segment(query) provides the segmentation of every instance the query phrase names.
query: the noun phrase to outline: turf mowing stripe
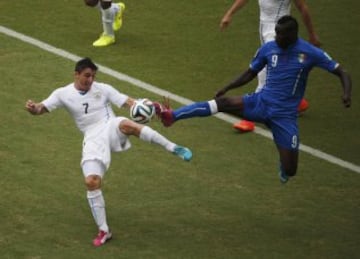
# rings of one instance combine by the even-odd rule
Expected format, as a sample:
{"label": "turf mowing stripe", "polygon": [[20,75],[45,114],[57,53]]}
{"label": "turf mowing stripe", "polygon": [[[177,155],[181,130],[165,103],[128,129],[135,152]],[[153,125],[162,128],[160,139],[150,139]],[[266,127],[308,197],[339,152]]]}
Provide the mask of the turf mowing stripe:
{"label": "turf mowing stripe", "polygon": [[[194,102],[192,100],[182,97],[137,79],[104,66],[97,64],[101,72],[122,81],[124,81],[158,95],[167,97],[179,103],[187,105]],[[0,32],[9,36],[30,44],[40,48],[56,55],[66,58],[75,62],[82,58],[76,55],[61,49],[57,48],[38,40],[7,28],[0,25]],[[299,148],[300,150],[318,158],[325,160],[331,163],[350,170],[357,173],[360,173],[360,166],[346,161],[305,145],[301,144]],[[215,115],[216,117],[232,124],[240,120],[239,119],[226,114],[219,113]],[[272,139],[272,133],[266,130],[256,126],[254,133],[258,134],[267,138]]]}

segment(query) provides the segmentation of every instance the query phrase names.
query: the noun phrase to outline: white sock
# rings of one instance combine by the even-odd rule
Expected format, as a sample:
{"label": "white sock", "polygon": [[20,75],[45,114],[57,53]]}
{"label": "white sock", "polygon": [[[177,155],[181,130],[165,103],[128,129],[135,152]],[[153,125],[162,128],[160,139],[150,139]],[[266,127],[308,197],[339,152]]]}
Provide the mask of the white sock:
{"label": "white sock", "polygon": [[210,109],[211,114],[215,114],[218,113],[218,109],[217,104],[215,100],[212,100],[208,101],[208,102]]}
{"label": "white sock", "polygon": [[103,192],[99,189],[92,191],[87,191],[87,197],[92,214],[96,223],[97,224],[99,229],[106,232],[109,232],[109,228],[106,221],[105,202],[102,193]]}
{"label": "white sock", "polygon": [[141,130],[139,138],[143,140],[151,143],[155,143],[162,146],[167,150],[171,152],[173,152],[175,148],[176,144],[170,141],[166,138],[160,134],[156,131],[147,126],[144,126]]}
{"label": "white sock", "polygon": [[113,9],[111,8],[107,8],[109,9],[101,9],[102,20],[103,30],[106,35],[113,36],[114,38],[114,33],[112,25],[114,20],[115,13]]}

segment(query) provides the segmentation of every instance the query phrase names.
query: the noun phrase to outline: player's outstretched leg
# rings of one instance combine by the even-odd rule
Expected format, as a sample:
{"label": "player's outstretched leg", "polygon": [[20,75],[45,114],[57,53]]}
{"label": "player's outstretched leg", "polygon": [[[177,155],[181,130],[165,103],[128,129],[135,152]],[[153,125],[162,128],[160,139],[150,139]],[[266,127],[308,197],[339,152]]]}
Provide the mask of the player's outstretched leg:
{"label": "player's outstretched leg", "polygon": [[162,122],[165,127],[169,127],[178,120],[191,118],[194,117],[206,117],[218,112],[217,107],[215,100],[210,100],[212,101],[198,102],[189,105],[180,107],[179,109],[173,110],[169,107],[161,106],[156,110],[160,111],[157,113],[161,119]]}
{"label": "player's outstretched leg", "polygon": [[176,155],[185,161],[190,161],[192,158],[192,153],[190,149],[176,144],[165,137],[158,132],[148,126],[145,126],[132,121],[127,119],[123,119],[119,124],[119,128],[122,133],[126,135],[134,135],[147,142],[156,144],[161,146],[170,152]]}
{"label": "player's outstretched leg", "polygon": [[191,150],[185,147],[176,144],[170,141],[158,132],[147,126],[143,126],[140,131],[139,138],[147,142],[154,143],[164,147],[167,150],[176,155],[185,161],[190,161],[192,158],[192,154]]}

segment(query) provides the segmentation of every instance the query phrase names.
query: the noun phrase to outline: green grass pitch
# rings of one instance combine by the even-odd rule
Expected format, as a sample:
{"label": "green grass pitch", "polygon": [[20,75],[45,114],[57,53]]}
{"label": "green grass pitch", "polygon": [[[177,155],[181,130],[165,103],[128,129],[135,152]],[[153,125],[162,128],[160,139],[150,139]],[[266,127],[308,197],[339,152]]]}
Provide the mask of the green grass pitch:
{"label": "green grass pitch", "polygon": [[[360,174],[301,151],[297,176],[284,186],[280,184],[277,175],[278,157],[273,141],[253,133],[240,134],[232,129],[231,124],[215,118],[184,120],[169,128],[165,128],[156,120],[149,125],[177,143],[191,147],[194,154],[193,162],[186,163],[157,147],[132,138],[133,147],[127,152],[113,155],[111,167],[105,178],[103,189],[107,206],[108,221],[115,238],[100,249],[92,248],[91,241],[97,230],[87,204],[85,187],[79,165],[82,137],[64,109],[39,117],[32,117],[24,109],[25,101],[30,98],[40,101],[54,89],[72,81],[74,62],[0,33],[0,106],[1,110],[0,143],[0,248],[1,258],[11,259],[76,258],[340,258],[358,258],[360,254]],[[258,18],[257,1],[252,1],[234,17],[233,24],[224,32],[219,31],[220,18],[233,1],[228,0],[202,1],[127,1],[123,28],[118,32],[116,45],[96,50],[91,45],[101,32],[100,18],[97,10],[86,7],[82,1],[61,0],[57,1],[15,1],[0,1],[0,25],[32,37],[79,56],[89,56],[100,64],[191,100],[206,100],[213,97],[215,91],[231,80],[246,68],[258,45]],[[360,165],[360,117],[358,84],[360,80],[359,47],[357,43],[360,18],[356,11],[360,6],[357,0],[333,1],[307,1],[324,49],[351,73],[354,85],[352,109],[345,110],[340,102],[341,88],[338,78],[318,69],[314,70],[309,79],[306,97],[310,103],[310,108],[299,120],[301,143],[353,164]],[[97,81],[108,82],[130,96],[161,100],[160,96],[99,72]],[[256,81],[229,94],[240,94],[254,90]],[[304,27],[300,21],[301,35],[306,38]],[[294,16],[300,17],[294,8]],[[118,114],[127,115],[125,110]]]}

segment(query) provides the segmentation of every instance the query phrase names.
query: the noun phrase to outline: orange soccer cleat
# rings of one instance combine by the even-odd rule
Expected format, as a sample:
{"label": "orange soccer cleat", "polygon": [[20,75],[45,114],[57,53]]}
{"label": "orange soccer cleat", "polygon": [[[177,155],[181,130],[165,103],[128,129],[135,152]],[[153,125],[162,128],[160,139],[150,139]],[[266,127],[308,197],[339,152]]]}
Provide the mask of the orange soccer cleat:
{"label": "orange soccer cleat", "polygon": [[251,121],[243,120],[242,120],[238,122],[234,124],[233,123],[233,127],[238,130],[244,132],[250,132],[254,130],[255,128],[255,123]]}
{"label": "orange soccer cleat", "polygon": [[298,113],[300,114],[304,112],[309,108],[309,104],[307,100],[303,98],[300,102],[299,106],[298,107]]}

